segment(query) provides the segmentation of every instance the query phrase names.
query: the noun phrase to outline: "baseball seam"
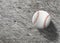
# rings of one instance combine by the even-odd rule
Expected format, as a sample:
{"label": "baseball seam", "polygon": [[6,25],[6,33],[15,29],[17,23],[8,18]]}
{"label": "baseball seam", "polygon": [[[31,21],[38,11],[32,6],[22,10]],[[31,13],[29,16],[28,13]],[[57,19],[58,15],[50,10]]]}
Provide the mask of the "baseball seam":
{"label": "baseball seam", "polygon": [[39,17],[39,11],[37,14],[36,20],[35,18],[34,25],[36,23]]}
{"label": "baseball seam", "polygon": [[50,15],[48,15],[45,20],[44,23],[44,29],[46,26],[46,22],[49,16]]}

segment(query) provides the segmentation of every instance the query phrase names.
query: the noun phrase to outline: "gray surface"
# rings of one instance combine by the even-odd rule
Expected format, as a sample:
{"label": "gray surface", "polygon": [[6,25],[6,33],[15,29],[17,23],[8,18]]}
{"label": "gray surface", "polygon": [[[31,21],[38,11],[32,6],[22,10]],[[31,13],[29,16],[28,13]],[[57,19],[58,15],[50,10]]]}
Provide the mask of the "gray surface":
{"label": "gray surface", "polygon": [[[60,0],[0,0],[0,43],[60,43]],[[49,28],[47,28],[48,30],[52,28],[52,30],[56,31],[54,33],[53,31],[51,32],[45,30],[42,30],[38,31],[40,30],[35,27],[33,27],[33,25],[31,21],[32,17],[36,10],[37,11],[38,10],[44,10],[50,13],[51,17],[52,23],[55,23],[53,24],[55,25],[51,24],[54,25]]]}

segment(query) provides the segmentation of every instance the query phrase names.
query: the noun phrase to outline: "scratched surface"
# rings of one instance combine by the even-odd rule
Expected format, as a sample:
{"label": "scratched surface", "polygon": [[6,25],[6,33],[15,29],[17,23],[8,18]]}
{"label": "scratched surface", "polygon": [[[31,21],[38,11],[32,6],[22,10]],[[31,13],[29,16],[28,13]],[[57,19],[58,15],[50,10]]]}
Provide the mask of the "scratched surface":
{"label": "scratched surface", "polygon": [[[0,0],[0,43],[60,43],[60,0]],[[32,22],[31,22],[33,14],[38,10],[44,10],[48,12],[50,14],[51,18],[51,22],[49,26],[47,28],[43,29],[42,30],[37,28],[33,26]]]}

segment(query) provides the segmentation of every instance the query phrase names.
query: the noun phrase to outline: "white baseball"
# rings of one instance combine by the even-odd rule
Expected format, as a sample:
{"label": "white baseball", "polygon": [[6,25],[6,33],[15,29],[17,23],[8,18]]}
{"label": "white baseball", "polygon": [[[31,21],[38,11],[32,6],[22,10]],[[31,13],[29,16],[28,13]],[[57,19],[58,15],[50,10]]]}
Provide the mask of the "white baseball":
{"label": "white baseball", "polygon": [[46,28],[49,24],[51,19],[49,13],[45,11],[41,10],[37,11],[36,12],[33,16],[32,18],[32,22],[34,25],[35,26],[38,28],[43,29],[41,28]]}

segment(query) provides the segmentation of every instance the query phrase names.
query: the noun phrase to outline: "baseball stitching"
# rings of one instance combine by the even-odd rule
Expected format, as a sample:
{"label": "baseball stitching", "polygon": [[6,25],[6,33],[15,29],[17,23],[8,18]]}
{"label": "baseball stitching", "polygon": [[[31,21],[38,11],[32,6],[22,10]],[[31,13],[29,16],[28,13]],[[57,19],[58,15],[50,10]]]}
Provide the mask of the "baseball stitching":
{"label": "baseball stitching", "polygon": [[34,22],[34,25],[36,23],[39,17],[39,12],[36,14],[38,14]]}
{"label": "baseball stitching", "polygon": [[46,25],[45,25],[47,20],[49,16],[50,15],[48,15],[45,20],[44,23],[44,29]]}

